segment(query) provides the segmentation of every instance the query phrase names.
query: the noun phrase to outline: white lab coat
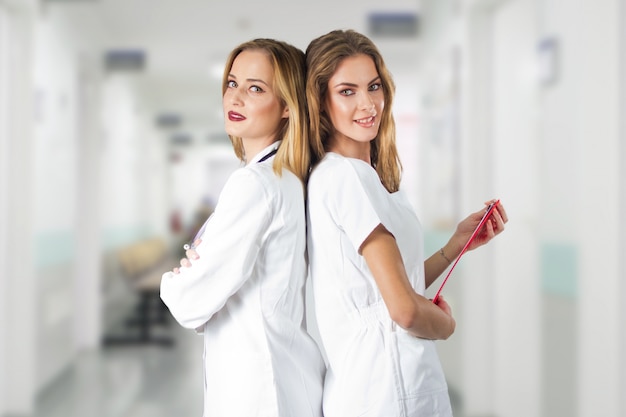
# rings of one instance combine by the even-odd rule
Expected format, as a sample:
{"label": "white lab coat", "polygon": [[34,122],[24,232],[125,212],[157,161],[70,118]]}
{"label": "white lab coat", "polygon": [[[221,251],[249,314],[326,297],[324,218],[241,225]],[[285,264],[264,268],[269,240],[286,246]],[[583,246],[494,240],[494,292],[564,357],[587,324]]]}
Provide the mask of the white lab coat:
{"label": "white lab coat", "polygon": [[305,330],[303,323],[304,307],[304,287],[306,275],[304,189],[296,176],[285,169],[279,178],[272,170],[272,159],[256,163],[276,147],[276,143],[263,151],[246,166],[235,171],[224,186],[213,215],[207,224],[197,251],[200,257],[188,268],[181,268],[180,274],[164,273],[161,284],[161,297],[177,321],[186,328],[198,330],[204,337],[205,396],[204,417],[321,417],[321,403],[324,366],[318,347]]}
{"label": "white lab coat", "polygon": [[392,321],[377,285],[364,259],[358,252],[359,247],[380,223],[395,236],[411,284],[417,293],[424,294],[424,252],[421,226],[404,192],[388,193],[374,169],[363,161],[329,152],[312,172],[308,186],[309,246],[309,260],[318,329],[328,362],[324,391],[324,417],[412,417],[448,417],[452,415],[446,382],[433,341],[416,338]]}

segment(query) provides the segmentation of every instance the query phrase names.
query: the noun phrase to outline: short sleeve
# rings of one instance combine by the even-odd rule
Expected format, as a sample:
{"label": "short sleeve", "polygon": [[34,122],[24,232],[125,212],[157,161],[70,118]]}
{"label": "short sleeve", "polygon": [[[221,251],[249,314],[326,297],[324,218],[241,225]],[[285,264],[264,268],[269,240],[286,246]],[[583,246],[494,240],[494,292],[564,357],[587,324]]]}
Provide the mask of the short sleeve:
{"label": "short sleeve", "polygon": [[375,170],[363,161],[344,158],[334,162],[334,169],[328,170],[333,174],[328,176],[327,201],[333,220],[346,234],[357,252],[362,244],[376,227],[380,224],[385,224],[386,214],[388,210],[388,193],[382,184]]}

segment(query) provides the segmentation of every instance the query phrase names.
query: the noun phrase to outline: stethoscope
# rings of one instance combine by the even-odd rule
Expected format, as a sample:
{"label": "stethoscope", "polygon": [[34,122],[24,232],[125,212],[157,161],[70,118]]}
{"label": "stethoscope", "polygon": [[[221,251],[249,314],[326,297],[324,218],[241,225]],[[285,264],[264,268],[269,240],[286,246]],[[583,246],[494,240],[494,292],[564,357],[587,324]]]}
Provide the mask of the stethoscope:
{"label": "stethoscope", "polygon": [[[192,241],[183,245],[183,248],[185,251],[196,248],[195,243],[203,234],[205,230],[207,225],[213,216],[213,212],[207,219],[199,230],[194,237]],[[257,163],[260,163],[268,159],[276,154],[279,148],[275,148],[261,158]]]}

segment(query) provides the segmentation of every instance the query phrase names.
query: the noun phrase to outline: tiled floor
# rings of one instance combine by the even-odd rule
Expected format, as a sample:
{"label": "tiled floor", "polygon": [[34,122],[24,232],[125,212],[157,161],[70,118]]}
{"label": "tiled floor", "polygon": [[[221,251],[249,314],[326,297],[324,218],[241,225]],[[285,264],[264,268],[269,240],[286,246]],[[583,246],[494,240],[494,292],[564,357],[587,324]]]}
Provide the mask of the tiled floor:
{"label": "tiled floor", "polygon": [[202,339],[193,332],[174,325],[165,329],[176,337],[176,342],[173,347],[147,346],[116,346],[81,354],[71,368],[39,396],[35,417],[198,417],[202,415]]}
{"label": "tiled floor", "polygon": [[[172,347],[150,346],[117,346],[81,354],[71,368],[40,395],[34,417],[201,417],[203,404],[201,359],[202,355],[202,337],[173,323],[162,330],[175,337],[175,343]],[[451,397],[455,411],[455,417],[461,417],[458,401],[451,389]]]}

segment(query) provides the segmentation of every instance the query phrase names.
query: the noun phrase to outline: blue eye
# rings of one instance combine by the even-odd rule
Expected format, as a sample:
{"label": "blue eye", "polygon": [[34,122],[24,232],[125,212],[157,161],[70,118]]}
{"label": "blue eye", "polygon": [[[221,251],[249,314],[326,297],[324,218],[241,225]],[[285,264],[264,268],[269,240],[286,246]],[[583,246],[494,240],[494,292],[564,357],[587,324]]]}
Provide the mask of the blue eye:
{"label": "blue eye", "polygon": [[237,86],[237,85],[236,81],[232,80],[228,80],[227,83],[227,87],[232,88],[236,88]]}
{"label": "blue eye", "polygon": [[379,83],[375,83],[377,84],[372,84],[369,88],[370,91],[376,91],[381,89],[382,87],[383,86]]}
{"label": "blue eye", "polygon": [[251,91],[259,93],[264,91],[261,87],[254,85],[253,84],[250,88]]}

